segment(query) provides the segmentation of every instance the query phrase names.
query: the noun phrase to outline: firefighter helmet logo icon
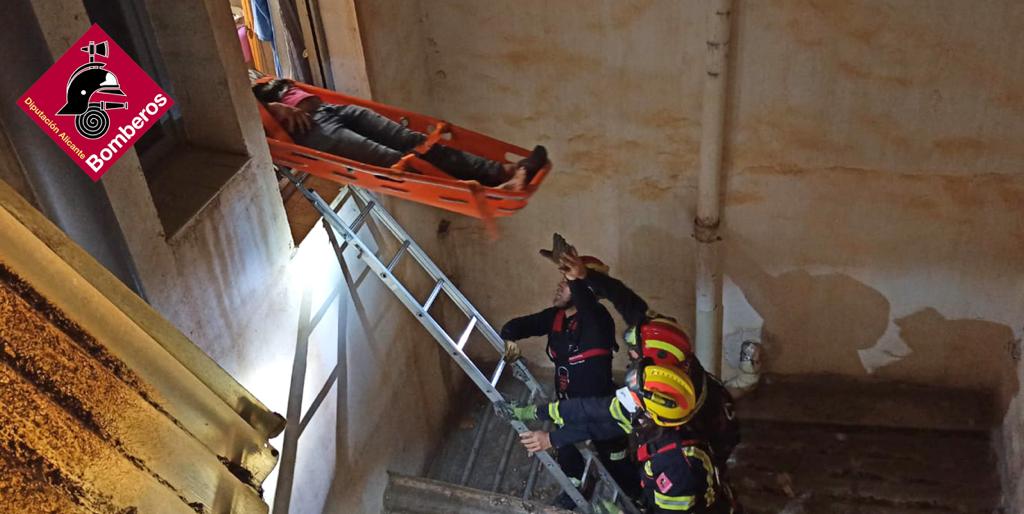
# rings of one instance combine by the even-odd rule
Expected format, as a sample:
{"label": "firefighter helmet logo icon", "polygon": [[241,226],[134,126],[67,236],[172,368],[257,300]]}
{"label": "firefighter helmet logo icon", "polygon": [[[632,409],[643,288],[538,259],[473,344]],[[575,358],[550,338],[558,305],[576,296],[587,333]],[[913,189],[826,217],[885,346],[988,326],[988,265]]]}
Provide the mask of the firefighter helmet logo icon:
{"label": "firefighter helmet logo icon", "polygon": [[73,73],[68,81],[66,92],[67,103],[56,114],[60,116],[75,116],[75,130],[82,136],[89,139],[97,139],[106,134],[110,126],[110,119],[106,111],[112,109],[127,109],[129,103],[101,100],[94,101],[94,95],[99,94],[127,98],[115,74],[106,68],[107,62],[97,62],[97,57],[108,57],[108,41],[97,43],[90,41],[88,45],[79,49],[88,54],[88,62],[78,67]]}
{"label": "firefighter helmet logo icon", "polygon": [[18,106],[49,137],[93,180],[97,181],[154,125],[160,124],[173,105],[173,101],[147,73],[107,34],[95,23],[60,56],[18,100]]}

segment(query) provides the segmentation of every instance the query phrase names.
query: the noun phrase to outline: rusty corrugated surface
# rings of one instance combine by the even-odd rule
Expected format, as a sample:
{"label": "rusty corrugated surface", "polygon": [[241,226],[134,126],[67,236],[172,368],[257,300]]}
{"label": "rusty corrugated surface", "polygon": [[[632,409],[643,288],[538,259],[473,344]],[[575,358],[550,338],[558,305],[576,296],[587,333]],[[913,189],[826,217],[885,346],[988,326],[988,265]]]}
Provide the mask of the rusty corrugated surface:
{"label": "rusty corrugated surface", "polygon": [[0,463],[0,512],[177,513],[267,513],[260,486],[277,461],[277,452],[267,444],[279,417],[262,406],[220,369],[201,359],[194,370],[188,364],[196,360],[194,351],[176,352],[185,336],[169,345],[160,340],[156,312],[141,312],[138,304],[126,305],[102,291],[116,288],[113,277],[96,272],[95,262],[82,266],[88,257],[0,181]]}

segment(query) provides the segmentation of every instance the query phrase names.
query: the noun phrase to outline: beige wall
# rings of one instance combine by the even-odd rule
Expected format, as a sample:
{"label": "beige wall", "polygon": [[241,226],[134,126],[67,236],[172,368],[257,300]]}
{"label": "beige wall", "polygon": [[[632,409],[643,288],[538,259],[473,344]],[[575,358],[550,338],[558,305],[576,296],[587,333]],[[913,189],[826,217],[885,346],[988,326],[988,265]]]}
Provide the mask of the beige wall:
{"label": "beige wall", "polygon": [[[946,5],[941,13],[903,2],[856,5],[787,2],[738,3],[729,121],[724,239],[728,285],[726,316],[731,329],[744,323],[750,308],[770,326],[774,372],[833,372],[982,387],[1001,388],[1013,374],[1007,346],[1019,331],[1021,269],[1024,151],[1016,143],[1024,132],[1023,101],[1014,94],[1024,83],[1024,65],[1010,54],[1021,9],[993,2],[983,9]],[[525,145],[540,141],[550,147],[556,171],[526,212],[502,224],[503,240],[490,245],[474,221],[454,218],[454,230],[461,231],[456,264],[476,298],[486,298],[499,287],[503,294],[483,303],[499,318],[544,306],[556,275],[533,254],[558,229],[587,252],[595,253],[659,308],[692,322],[693,245],[690,235],[699,132],[703,15],[696,5],[673,2],[565,2],[557,10],[540,1],[483,7],[474,1],[423,2],[423,51],[433,113]],[[887,351],[906,356],[896,363],[881,363],[876,354]]]}
{"label": "beige wall", "polygon": [[778,340],[775,365],[783,371],[833,370],[854,375],[883,364],[880,352],[909,356],[878,371],[892,378],[1017,390],[1006,346],[1019,330],[1021,270],[1024,150],[1018,143],[1024,133],[1023,100],[1017,93],[1024,84],[1024,65],[1013,56],[1024,11],[1010,2],[990,2],[983,5],[947,4],[940,10],[905,2],[873,3],[757,2],[740,4],[730,127],[729,176],[726,203],[728,270]]}
{"label": "beige wall", "polygon": [[[869,379],[891,379],[988,389],[999,393],[1001,409],[1018,393],[1018,373],[1010,350],[1022,333],[1024,222],[1024,63],[1019,52],[1024,9],[1017,1],[953,2],[737,1],[728,106],[723,242],[726,334],[766,332],[769,370],[782,373],[834,372]],[[694,211],[705,17],[700,2],[649,1],[477,2],[470,0],[423,0],[419,6],[420,26],[402,26],[407,36],[400,46],[382,36],[395,28],[391,7],[360,4],[367,52],[425,65],[428,103],[403,80],[391,85],[383,100],[427,107],[427,112],[523,145],[547,144],[556,169],[526,211],[502,223],[502,240],[491,244],[475,221],[455,217],[446,245],[467,292],[495,322],[545,307],[558,277],[535,253],[557,229],[587,252],[599,255],[654,305],[693,326],[694,249],[690,226]],[[1005,421],[1012,438],[1023,436],[1018,406]],[[526,355],[544,363],[540,341]],[[1012,461],[1018,470],[1024,461],[1018,450]]]}

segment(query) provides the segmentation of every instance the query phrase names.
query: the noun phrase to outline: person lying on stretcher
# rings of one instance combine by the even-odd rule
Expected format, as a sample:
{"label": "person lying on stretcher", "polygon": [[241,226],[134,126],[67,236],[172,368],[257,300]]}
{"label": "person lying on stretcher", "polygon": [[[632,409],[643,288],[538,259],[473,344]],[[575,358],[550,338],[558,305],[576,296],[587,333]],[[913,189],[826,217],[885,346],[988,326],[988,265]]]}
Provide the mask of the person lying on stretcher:
{"label": "person lying on stretcher", "polygon": [[[326,103],[319,97],[294,86],[291,80],[274,78],[268,82],[253,84],[253,93],[263,103],[271,114],[288,132],[297,144],[376,166],[391,167],[428,137],[424,134],[413,131],[365,107],[350,104],[338,105]],[[520,191],[547,162],[546,148],[537,145],[529,156],[515,164],[505,164],[435,143],[432,148],[420,157],[429,163],[459,180],[475,180],[485,186]]]}

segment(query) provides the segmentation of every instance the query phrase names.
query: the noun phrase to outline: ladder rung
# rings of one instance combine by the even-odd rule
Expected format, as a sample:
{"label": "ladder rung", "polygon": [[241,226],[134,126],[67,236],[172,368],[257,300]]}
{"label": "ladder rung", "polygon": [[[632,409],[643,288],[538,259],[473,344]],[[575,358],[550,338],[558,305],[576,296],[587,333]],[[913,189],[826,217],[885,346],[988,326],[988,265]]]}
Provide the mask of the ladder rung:
{"label": "ladder rung", "polygon": [[387,266],[387,270],[390,274],[393,269],[400,259],[410,246],[411,242],[410,240],[405,240],[401,248],[397,252]]}
{"label": "ladder rung", "polygon": [[347,201],[352,198],[352,194],[351,189],[347,187],[343,189],[343,193],[337,196],[329,205],[332,211],[336,213],[343,208]]}
{"label": "ladder rung", "polygon": [[357,217],[349,227],[350,230],[354,233],[359,231],[362,226],[365,222],[368,215],[375,205],[375,202],[371,200],[361,211]]}
{"label": "ladder rung", "polygon": [[440,278],[436,283],[427,300],[423,305],[423,310],[424,312],[428,311],[437,297],[442,288],[444,280]]}
{"label": "ladder rung", "polygon": [[470,320],[467,326],[461,334],[457,343],[457,346],[460,352],[463,349],[469,338],[477,322],[477,319],[474,315]]}
{"label": "ladder rung", "polygon": [[490,381],[491,386],[496,387],[506,366],[506,362],[503,358],[499,363],[492,375]]}

